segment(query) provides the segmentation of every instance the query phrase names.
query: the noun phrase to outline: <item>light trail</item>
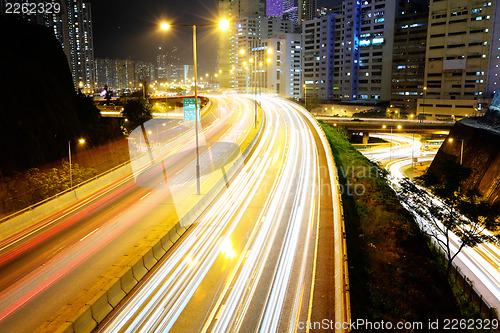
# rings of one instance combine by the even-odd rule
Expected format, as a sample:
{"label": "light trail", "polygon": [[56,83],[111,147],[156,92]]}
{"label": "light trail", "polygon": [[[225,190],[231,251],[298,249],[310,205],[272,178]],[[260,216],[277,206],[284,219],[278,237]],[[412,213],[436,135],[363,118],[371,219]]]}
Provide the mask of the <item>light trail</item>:
{"label": "light trail", "polygon": [[[468,278],[472,280],[485,299],[494,307],[500,308],[500,247],[494,244],[489,243],[485,243],[472,248],[464,248],[455,259],[455,263],[463,270],[467,272]],[[412,147],[414,151],[418,151],[420,142],[412,143],[411,137],[398,135],[378,135],[371,135],[400,143],[397,154],[391,155],[397,158],[385,165],[386,169],[390,171],[391,176],[391,183],[394,188],[398,190],[400,181],[409,181],[400,170],[411,165]],[[426,197],[415,201],[400,193],[401,203],[415,218],[422,229],[431,232],[435,230],[431,223],[435,223],[444,231],[442,224],[433,217],[432,214],[424,207],[430,202],[435,206],[445,208],[446,204],[426,190]],[[365,151],[361,151],[363,154],[374,161],[381,161],[390,159],[386,148],[382,148]],[[461,242],[457,236],[452,234],[450,238],[451,244],[451,248],[453,255],[457,250]],[[418,158],[420,162],[425,162],[432,161],[436,152],[429,152]],[[441,235],[439,239],[444,240],[444,235]],[[422,209],[426,214],[418,213]],[[435,241],[438,246],[440,245]]]}
{"label": "light trail", "polygon": [[[54,215],[35,224],[31,227],[16,234],[4,238],[0,244],[2,272],[0,298],[0,331],[16,331],[17,323],[21,324],[17,317],[28,317],[27,321],[36,316],[27,316],[22,314],[25,308],[35,306],[42,312],[54,305],[41,305],[49,290],[57,287],[58,293],[71,288],[71,293],[62,292],[72,298],[102,272],[95,269],[95,262],[99,262],[99,269],[104,269],[138,241],[159,222],[157,216],[168,216],[176,211],[163,204],[170,199],[170,193],[141,187],[134,183],[133,173],[129,175]],[[237,101],[228,106],[228,99],[223,97],[212,98],[216,104],[215,110],[202,118],[204,136],[212,143],[227,139],[237,144],[246,139],[247,132],[253,127],[253,118],[242,112],[243,102]],[[146,174],[145,180],[149,183],[163,182],[162,172],[154,173],[151,166],[147,165],[134,171]],[[68,281],[65,277],[84,268],[88,280]],[[172,168],[176,170],[192,164],[191,160],[176,160]],[[179,172],[179,177],[194,180],[194,168],[190,168],[191,176]],[[159,135],[176,128],[160,126],[160,130],[155,133]],[[32,331],[43,322],[32,322]],[[185,146],[179,143],[170,154]],[[209,175],[208,170],[201,180],[206,181]],[[71,299],[60,298],[60,302],[70,302]],[[194,188],[190,185],[184,191]],[[189,141],[194,140],[190,134]],[[223,154],[215,154],[223,158]]]}
{"label": "light trail", "polygon": [[[311,131],[322,131],[308,113],[292,103],[279,99],[262,96],[265,123],[261,138],[241,170],[219,197],[155,271],[99,329],[100,332],[208,331],[215,332],[258,331],[265,332],[280,331],[293,332],[293,320],[310,318],[310,311],[313,298],[311,294],[314,279],[311,275],[320,221],[320,206],[318,149],[329,152],[328,142],[322,137],[319,149]],[[333,158],[327,154],[328,166],[332,183],[335,179]],[[236,247],[228,258],[224,250],[229,241]],[[336,222],[342,222],[338,208],[332,202]],[[338,201],[336,182],[328,187]],[[245,113],[253,115],[253,103],[249,103]],[[207,312],[198,315],[198,321],[190,319],[203,309]],[[206,290],[206,286],[219,285],[216,289]],[[341,313],[343,302],[339,300],[339,308]],[[283,306],[290,303],[291,307]]]}

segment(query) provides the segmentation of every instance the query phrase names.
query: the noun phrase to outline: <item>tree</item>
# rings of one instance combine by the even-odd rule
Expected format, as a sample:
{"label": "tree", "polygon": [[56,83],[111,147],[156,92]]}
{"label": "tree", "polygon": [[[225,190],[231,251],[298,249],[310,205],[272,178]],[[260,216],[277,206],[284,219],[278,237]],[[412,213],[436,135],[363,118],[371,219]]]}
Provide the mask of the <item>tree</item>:
{"label": "tree", "polygon": [[126,101],[122,114],[128,120],[124,129],[128,134],[137,127],[141,125],[152,118],[152,109],[151,105],[148,100],[141,97],[142,98],[131,98]]}
{"label": "tree", "polygon": [[305,108],[310,111],[316,108],[321,106],[321,102],[317,96],[309,96],[305,101]]}
{"label": "tree", "polygon": [[88,97],[83,94],[79,92],[76,98],[77,111],[77,115],[84,132],[82,134],[88,141],[92,141],[94,143],[98,143],[102,141],[106,137],[110,134],[105,135],[104,136],[100,110],[95,105],[92,97]]}
{"label": "tree", "polygon": [[[472,171],[450,160],[442,164],[445,171],[442,180],[431,174],[426,174],[417,180],[421,184],[426,186],[442,200],[439,200],[431,195],[427,190],[406,179],[402,182],[399,194],[407,206],[426,223],[421,223],[422,230],[429,236],[436,240],[445,253],[447,260],[446,273],[450,274],[453,261],[460,252],[466,247],[473,247],[486,242],[498,244],[500,238],[490,233],[499,229],[499,220],[500,204],[490,204],[475,191],[465,191],[462,183],[467,181]],[[453,235],[458,236],[459,242],[454,245],[452,240]],[[458,249],[453,252],[455,245]]]}

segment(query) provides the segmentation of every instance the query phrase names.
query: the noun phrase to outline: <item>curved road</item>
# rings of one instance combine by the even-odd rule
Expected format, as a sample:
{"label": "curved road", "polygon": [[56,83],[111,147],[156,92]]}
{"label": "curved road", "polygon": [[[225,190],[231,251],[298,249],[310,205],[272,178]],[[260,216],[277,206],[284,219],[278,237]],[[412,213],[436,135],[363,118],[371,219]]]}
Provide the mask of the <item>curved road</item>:
{"label": "curved road", "polygon": [[[500,308],[500,246],[489,243],[485,243],[472,248],[464,248],[457,257],[454,262],[474,283],[475,287],[489,303],[493,307]],[[421,143],[418,141],[413,141],[409,136],[381,134],[376,136],[392,141],[395,147],[392,156],[392,161],[389,162],[389,153],[387,147],[361,152],[373,161],[385,161],[387,170],[389,170],[393,178],[393,185],[397,188],[399,184],[405,177],[400,170],[411,165],[412,148],[415,157],[417,151],[419,156],[419,161],[431,161],[437,152],[427,152],[420,155],[420,149]],[[429,202],[437,206],[441,206],[446,205],[441,200],[427,191],[426,198],[419,198],[419,201],[408,198],[401,202],[405,207],[415,218],[422,228],[427,228],[431,234],[435,224],[443,228],[441,224],[429,213],[425,207]],[[450,238],[452,253],[456,252],[462,242],[453,233]],[[427,215],[420,214],[422,210],[427,212]]]}
{"label": "curved road", "polygon": [[[0,332],[32,332],[46,320],[83,290],[97,277],[101,274],[162,221],[166,224],[176,224],[177,218],[174,201],[169,191],[161,191],[149,185],[164,182],[165,171],[174,178],[178,175],[193,180],[194,168],[192,151],[194,136],[190,127],[183,126],[177,118],[168,122],[164,120],[152,121],[146,128],[146,139],[154,150],[161,140],[181,138],[181,142],[169,152],[173,157],[162,169],[157,170],[146,165],[135,170],[135,174],[131,174],[41,221],[36,222],[33,226],[14,235],[1,235],[0,248]],[[242,99],[219,98],[212,98],[213,107],[207,110],[202,118],[203,136],[209,145],[222,141],[237,143],[243,141],[253,127],[253,116],[243,112],[244,106],[251,103]],[[142,183],[139,187],[134,178],[140,174]],[[214,153],[207,151],[206,146],[201,151],[202,156]],[[197,188],[191,186],[186,188],[192,192]],[[211,173],[204,168],[201,175]],[[140,143],[136,148],[141,149]]]}
{"label": "curved road", "polygon": [[[99,332],[278,332],[294,332],[298,323],[326,320],[342,323],[348,320],[348,298],[345,292],[344,276],[343,225],[335,167],[329,146],[318,125],[308,112],[293,103],[277,98],[263,97],[262,104],[265,120],[263,132],[256,146],[240,171],[230,184],[157,266],[99,328]],[[246,112],[253,113],[250,105]]]}

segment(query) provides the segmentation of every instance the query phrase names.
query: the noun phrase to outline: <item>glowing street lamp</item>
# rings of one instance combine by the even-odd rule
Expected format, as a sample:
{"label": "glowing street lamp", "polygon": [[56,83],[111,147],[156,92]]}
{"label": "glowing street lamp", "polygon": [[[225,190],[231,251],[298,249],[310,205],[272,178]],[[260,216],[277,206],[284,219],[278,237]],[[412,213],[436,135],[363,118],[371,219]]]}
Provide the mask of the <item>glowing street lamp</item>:
{"label": "glowing street lamp", "polygon": [[223,19],[219,21],[219,29],[223,31],[225,31],[225,30],[229,29],[230,25],[230,24],[229,20],[225,19]]}
{"label": "glowing street lamp", "polygon": [[[461,148],[460,161],[460,165],[462,165],[463,161],[463,154],[464,140],[462,139],[457,139],[461,141]],[[450,138],[447,140],[451,143],[453,143],[454,139],[455,138]]]}
{"label": "glowing street lamp", "polygon": [[[72,175],[72,166],[71,149],[71,140],[68,140],[69,161],[69,168],[70,186],[70,190],[73,186]],[[85,139],[81,138],[78,141],[78,143],[83,144],[85,143]]]}
{"label": "glowing street lamp", "polygon": [[304,102],[306,109],[307,107],[307,88],[306,84],[303,85],[304,90],[305,104]]}
{"label": "glowing street lamp", "polygon": [[194,82],[195,114],[196,154],[196,167],[197,189],[197,194],[200,195],[200,176],[199,153],[198,123],[200,121],[198,111],[198,104],[197,81],[197,52],[196,31],[197,27],[211,26],[218,25],[220,30],[227,30],[230,25],[228,19],[222,19],[219,23],[211,24],[193,25],[175,24],[161,23],[161,30],[168,30],[170,26],[187,27],[191,27],[193,31],[193,50],[194,72]]}
{"label": "glowing street lamp", "polygon": [[[427,88],[425,85],[423,88],[423,112],[421,113],[425,114],[425,108],[426,102],[425,103],[426,96],[426,92]],[[423,115],[420,117],[419,118],[417,114],[417,119],[419,119],[421,123],[422,122],[424,115]]]}
{"label": "glowing street lamp", "polygon": [[[390,142],[390,161],[392,161],[392,139]],[[402,129],[402,125],[397,125],[396,129],[400,130]],[[393,132],[393,127],[395,126],[391,126],[390,129],[391,137]],[[388,126],[384,125],[383,126],[384,129]]]}

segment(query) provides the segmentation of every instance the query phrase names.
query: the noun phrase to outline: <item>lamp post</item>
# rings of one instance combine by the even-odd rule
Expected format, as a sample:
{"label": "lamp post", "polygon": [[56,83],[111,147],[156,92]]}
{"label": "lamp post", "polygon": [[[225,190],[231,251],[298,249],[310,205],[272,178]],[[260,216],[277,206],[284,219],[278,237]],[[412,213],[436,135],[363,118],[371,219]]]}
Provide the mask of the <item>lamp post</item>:
{"label": "lamp post", "polygon": [[414,160],[414,145],[415,141],[414,137],[414,133],[412,133],[412,163],[410,179],[413,179]]}
{"label": "lamp post", "polygon": [[305,102],[304,103],[307,110],[307,89],[306,84],[303,85],[304,91]]}
{"label": "lamp post", "polygon": [[[200,195],[200,176],[199,153],[198,123],[200,121],[199,117],[198,108],[197,77],[198,79],[197,68],[197,52],[196,33],[197,25],[192,25],[175,24],[161,23],[160,26],[162,30],[168,30],[170,26],[187,27],[192,27],[193,33],[193,54],[194,74],[195,114],[195,123],[196,157],[196,167],[197,189],[197,195]],[[220,30],[227,30],[229,27],[229,21],[224,19],[218,23],[206,24],[198,25],[200,27],[209,26],[213,26],[218,25]]]}
{"label": "lamp post", "polygon": [[[390,161],[392,161],[392,142],[390,139]],[[393,132],[393,127],[395,126],[390,126],[390,131],[391,137]],[[397,129],[400,130],[402,129],[402,126],[401,125],[397,125]],[[383,125],[382,128],[385,129],[387,128],[387,125]]]}
{"label": "lamp post", "polygon": [[[72,166],[71,149],[71,140],[68,140],[69,161],[69,170],[70,186],[70,190],[73,186],[72,175]],[[83,144],[85,143],[85,140],[83,138],[78,140],[78,143]]]}
{"label": "lamp post", "polygon": [[251,89],[253,90],[254,98],[254,112],[255,116],[254,121],[254,127],[256,130],[257,126],[257,109],[258,111],[257,102],[257,73],[257,60],[255,52],[252,59],[250,57],[249,62],[252,66],[253,64],[253,72],[249,75],[251,82]]}
{"label": "lamp post", "polygon": [[[427,87],[424,86],[423,89],[424,93],[423,100],[423,112],[421,113],[425,114],[425,103],[426,93]],[[423,122],[423,118],[424,116],[423,114],[420,118],[417,114],[417,119],[419,119],[419,122]]]}
{"label": "lamp post", "polygon": [[[461,141],[461,146],[460,161],[460,165],[464,164],[463,163],[463,156],[464,140],[462,139],[457,139]],[[448,140],[451,144],[454,140],[454,138],[449,138]]]}

